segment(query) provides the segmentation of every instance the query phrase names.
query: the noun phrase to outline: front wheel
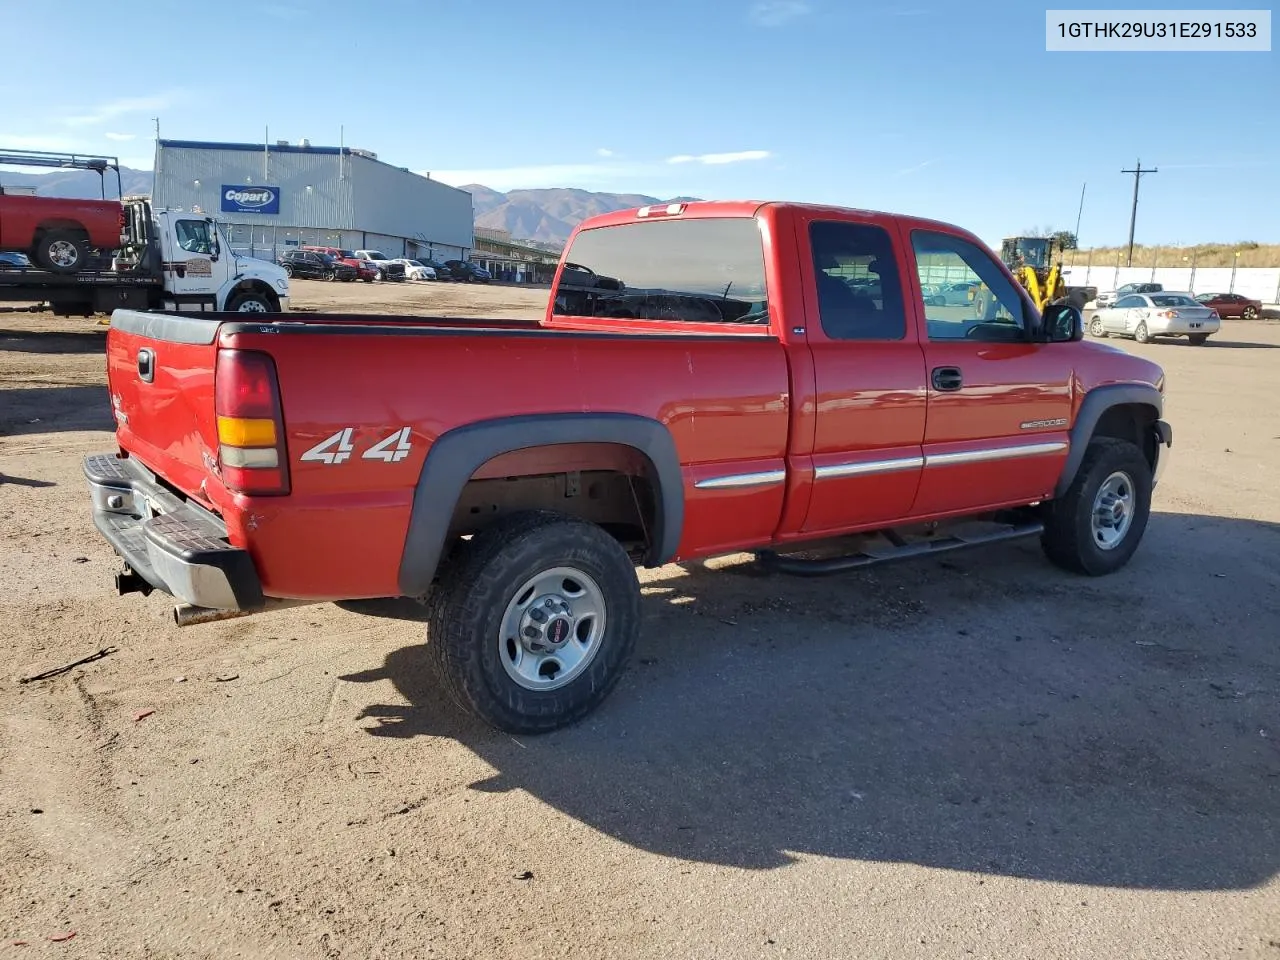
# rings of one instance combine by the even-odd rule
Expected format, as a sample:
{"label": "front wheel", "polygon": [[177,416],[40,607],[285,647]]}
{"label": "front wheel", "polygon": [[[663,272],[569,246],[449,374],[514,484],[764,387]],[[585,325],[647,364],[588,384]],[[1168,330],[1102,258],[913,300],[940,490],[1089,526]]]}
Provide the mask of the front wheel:
{"label": "front wheel", "polygon": [[336,280],[336,271],[332,270],[328,270],[323,274],[323,278],[325,281],[332,282]]}
{"label": "front wheel", "polygon": [[1134,335],[1136,342],[1145,344],[1151,341],[1148,329],[1145,322],[1140,322],[1135,330]]}
{"label": "front wheel", "polygon": [[1256,307],[1249,305],[1244,308],[1241,315],[1243,320],[1253,320],[1257,319],[1258,311]]}
{"label": "front wheel", "polygon": [[530,734],[550,731],[582,719],[604,700],[619,679],[634,648],[640,626],[640,590],[633,563],[619,543],[598,526],[560,513],[539,510],[520,513],[499,521],[460,545],[428,600],[428,651],[435,671],[456,702],[492,726],[508,732]]}
{"label": "front wheel", "polygon": [[1047,504],[1045,528],[1041,538],[1042,548],[1053,563],[1072,572],[1095,576],[1116,572],[1129,561],[1143,536],[1149,515],[1153,483],[1151,469],[1143,452],[1131,442],[1111,437],[1096,437],[1089,444],[1074,480],[1064,496]]}
{"label": "front wheel", "polygon": [[227,307],[230,312],[261,312],[265,313],[274,312],[275,308],[264,294],[253,292],[246,292],[238,295],[231,300]]}
{"label": "front wheel", "polygon": [[1091,319],[1089,331],[1092,336],[1098,338],[1106,338],[1107,335],[1100,317],[1095,316]]}
{"label": "front wheel", "polygon": [[293,278],[295,274],[292,265],[285,265],[284,268],[287,277]]}

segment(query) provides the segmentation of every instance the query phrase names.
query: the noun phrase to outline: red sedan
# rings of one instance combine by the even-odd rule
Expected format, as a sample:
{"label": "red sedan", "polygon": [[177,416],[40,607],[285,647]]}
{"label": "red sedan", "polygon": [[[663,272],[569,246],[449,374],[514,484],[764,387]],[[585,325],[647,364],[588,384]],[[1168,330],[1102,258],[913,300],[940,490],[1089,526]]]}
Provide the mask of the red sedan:
{"label": "red sedan", "polygon": [[1197,295],[1195,299],[1202,304],[1215,310],[1221,318],[1234,317],[1240,317],[1246,320],[1256,319],[1261,313],[1262,304],[1259,300],[1251,299],[1238,294],[1230,293],[1206,293]]}

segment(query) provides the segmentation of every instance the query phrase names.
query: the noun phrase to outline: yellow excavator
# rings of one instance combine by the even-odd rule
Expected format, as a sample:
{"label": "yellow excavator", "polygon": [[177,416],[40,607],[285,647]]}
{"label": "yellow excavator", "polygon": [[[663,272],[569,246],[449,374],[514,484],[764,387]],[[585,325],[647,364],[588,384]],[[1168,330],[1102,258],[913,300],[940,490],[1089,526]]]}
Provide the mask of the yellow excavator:
{"label": "yellow excavator", "polygon": [[1043,311],[1046,306],[1068,296],[1068,291],[1061,274],[1060,263],[1052,263],[1054,251],[1063,249],[1061,242],[1051,237],[1013,237],[1002,240],[1001,259],[1028,293],[1038,308]]}

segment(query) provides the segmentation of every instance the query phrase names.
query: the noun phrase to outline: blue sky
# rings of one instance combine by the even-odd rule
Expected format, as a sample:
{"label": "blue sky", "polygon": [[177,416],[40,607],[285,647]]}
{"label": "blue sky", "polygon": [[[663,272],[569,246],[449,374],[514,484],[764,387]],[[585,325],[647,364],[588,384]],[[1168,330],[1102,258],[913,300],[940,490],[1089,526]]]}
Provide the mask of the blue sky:
{"label": "blue sky", "polygon": [[[1086,246],[1125,241],[1133,179],[1119,173],[1139,158],[1160,172],[1143,180],[1138,242],[1280,241],[1280,53],[1160,53],[1045,53],[1045,5],[1001,0],[877,0],[649,0],[644,5],[563,0],[547,3],[383,0],[357,5],[294,0],[184,5],[118,1],[77,5],[74,18],[57,4],[21,4],[6,8],[7,33],[33,42],[6,45],[7,72],[33,78],[26,96],[7,98],[0,114],[0,147],[107,152],[134,166],[151,167],[155,116],[165,138],[249,141],[308,138],[319,146],[345,142],[451,183],[480,182],[497,189],[562,186],[668,196],[806,200],[922,214],[968,226],[990,242],[1034,226],[1074,229],[1082,184],[1087,183],[1080,239]],[[73,84],[47,83],[51,51],[83,66]],[[1199,8],[1248,6],[1199,2]]]}

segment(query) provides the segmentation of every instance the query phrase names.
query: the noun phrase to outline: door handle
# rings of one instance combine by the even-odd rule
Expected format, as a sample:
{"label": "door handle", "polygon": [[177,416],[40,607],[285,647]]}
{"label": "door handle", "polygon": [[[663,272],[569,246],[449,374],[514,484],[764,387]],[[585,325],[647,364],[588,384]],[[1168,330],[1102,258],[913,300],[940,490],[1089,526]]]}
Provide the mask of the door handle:
{"label": "door handle", "polygon": [[155,370],[155,356],[153,351],[149,348],[143,348],[138,351],[137,358],[137,367],[140,379],[148,383],[153,381]]}
{"label": "door handle", "polygon": [[931,380],[934,388],[940,391],[955,391],[960,389],[963,385],[962,373],[960,368],[951,366],[933,368]]}

